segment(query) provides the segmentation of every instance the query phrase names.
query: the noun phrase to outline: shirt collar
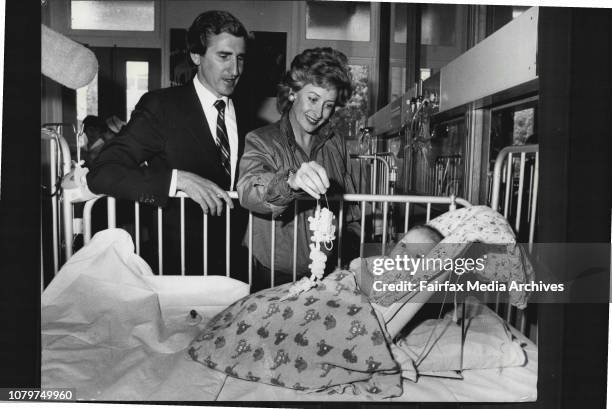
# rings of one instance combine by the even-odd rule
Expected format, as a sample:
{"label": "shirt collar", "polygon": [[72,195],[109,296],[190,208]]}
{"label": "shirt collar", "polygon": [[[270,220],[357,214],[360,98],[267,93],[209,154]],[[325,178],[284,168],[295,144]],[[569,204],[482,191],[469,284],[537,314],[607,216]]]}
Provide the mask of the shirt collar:
{"label": "shirt collar", "polygon": [[215,95],[209,90],[198,80],[197,75],[195,75],[193,79],[194,86],[199,99],[203,107],[214,107],[215,102],[220,99],[224,101],[227,107],[229,104],[229,98],[225,96],[219,98]]}

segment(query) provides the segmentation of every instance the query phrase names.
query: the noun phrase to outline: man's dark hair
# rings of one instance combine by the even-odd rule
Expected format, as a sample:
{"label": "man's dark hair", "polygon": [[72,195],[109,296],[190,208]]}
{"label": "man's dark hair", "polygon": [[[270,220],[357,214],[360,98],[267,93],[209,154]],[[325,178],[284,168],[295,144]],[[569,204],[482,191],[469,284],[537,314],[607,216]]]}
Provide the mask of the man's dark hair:
{"label": "man's dark hair", "polygon": [[241,22],[231,14],[225,11],[211,10],[200,14],[194,21],[190,27],[187,34],[187,40],[189,52],[194,54],[205,55],[208,43],[208,37],[212,35],[217,35],[224,32],[232,35],[236,37],[243,37],[246,41],[248,38],[248,32]]}
{"label": "man's dark hair", "polygon": [[82,121],[84,129],[86,133],[90,130],[94,130],[103,133],[107,131],[108,127],[105,121],[98,117],[99,116],[88,115]]}

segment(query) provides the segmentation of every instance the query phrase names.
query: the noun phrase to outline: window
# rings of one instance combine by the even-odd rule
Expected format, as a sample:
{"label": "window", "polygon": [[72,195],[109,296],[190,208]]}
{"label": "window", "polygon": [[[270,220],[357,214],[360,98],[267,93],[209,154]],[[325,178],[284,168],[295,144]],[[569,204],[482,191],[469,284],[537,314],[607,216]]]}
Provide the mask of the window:
{"label": "window", "polygon": [[390,81],[391,85],[390,98],[390,102],[400,97],[405,93],[406,87],[406,67],[392,66],[391,69]]}
{"label": "window", "polygon": [[402,3],[398,3],[394,4],[395,8],[395,14],[393,36],[393,42],[400,44],[407,44],[407,5]]}
{"label": "window", "polygon": [[144,94],[148,91],[149,69],[149,63],[140,61],[126,61],[126,99],[127,113],[126,118],[128,121],[135,106],[143,94]]}
{"label": "window", "polygon": [[306,16],[307,20],[306,29],[306,39],[331,40],[357,41],[370,42],[370,11],[371,7],[370,3],[364,2],[346,2],[308,1],[306,7]]}
{"label": "window", "polygon": [[154,31],[155,27],[155,1],[121,1],[71,0],[71,28],[77,30],[104,30],[127,31]]}

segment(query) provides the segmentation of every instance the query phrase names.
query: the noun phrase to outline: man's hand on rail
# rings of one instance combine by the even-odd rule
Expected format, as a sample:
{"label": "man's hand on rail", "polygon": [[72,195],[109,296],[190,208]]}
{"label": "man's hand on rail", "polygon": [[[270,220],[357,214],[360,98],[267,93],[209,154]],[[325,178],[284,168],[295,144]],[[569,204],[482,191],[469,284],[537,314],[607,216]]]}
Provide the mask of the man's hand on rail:
{"label": "man's hand on rail", "polygon": [[211,181],[193,173],[179,170],[177,172],[177,189],[186,193],[190,198],[198,203],[202,207],[204,214],[221,215],[226,203],[233,209],[233,202],[225,190],[221,189],[218,185]]}
{"label": "man's hand on rail", "polygon": [[326,170],[320,165],[314,161],[302,163],[302,164],[295,174],[292,174],[287,181],[291,189],[304,191],[316,199],[319,199],[321,194],[325,194],[330,185]]}

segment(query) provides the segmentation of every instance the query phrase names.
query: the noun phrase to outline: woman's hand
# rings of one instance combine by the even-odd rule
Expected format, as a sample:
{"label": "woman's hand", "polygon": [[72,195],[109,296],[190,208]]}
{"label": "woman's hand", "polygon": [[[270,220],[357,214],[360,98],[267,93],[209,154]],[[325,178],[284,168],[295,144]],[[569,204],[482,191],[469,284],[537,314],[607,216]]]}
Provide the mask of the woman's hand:
{"label": "woman's hand", "polygon": [[330,185],[326,170],[320,165],[314,161],[309,162],[304,162],[297,171],[297,172],[289,177],[287,181],[292,190],[302,190],[304,191],[316,199],[319,199],[321,194],[325,194]]}

